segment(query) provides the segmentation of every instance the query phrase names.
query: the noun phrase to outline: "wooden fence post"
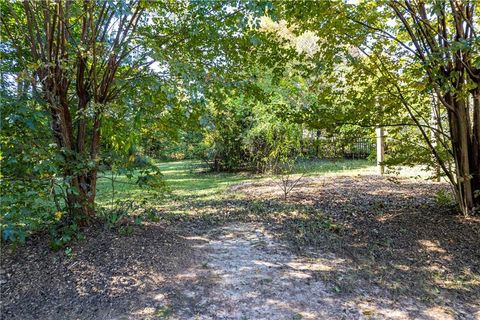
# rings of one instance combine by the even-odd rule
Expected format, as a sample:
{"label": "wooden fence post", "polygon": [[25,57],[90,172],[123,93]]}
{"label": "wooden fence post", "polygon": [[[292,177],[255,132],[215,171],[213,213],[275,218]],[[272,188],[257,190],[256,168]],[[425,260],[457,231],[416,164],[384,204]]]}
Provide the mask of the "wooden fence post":
{"label": "wooden fence post", "polygon": [[376,160],[378,171],[380,175],[383,175],[385,170],[384,169],[383,161],[384,161],[385,150],[384,131],[383,127],[376,127],[376,147],[377,153]]}

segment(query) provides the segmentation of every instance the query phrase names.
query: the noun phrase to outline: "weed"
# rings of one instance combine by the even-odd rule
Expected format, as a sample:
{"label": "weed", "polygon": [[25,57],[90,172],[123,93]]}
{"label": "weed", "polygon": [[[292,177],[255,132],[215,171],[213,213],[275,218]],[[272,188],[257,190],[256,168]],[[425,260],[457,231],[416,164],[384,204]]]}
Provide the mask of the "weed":
{"label": "weed", "polygon": [[170,308],[165,306],[161,306],[163,307],[158,307],[155,312],[155,316],[157,317],[164,318],[168,318],[171,314],[172,312]]}
{"label": "weed", "polygon": [[303,316],[301,314],[297,313],[294,315],[293,314],[292,320],[302,320],[303,318]]}
{"label": "weed", "polygon": [[66,256],[69,258],[71,258],[73,255],[73,251],[71,247],[67,247],[64,251]]}
{"label": "weed", "polygon": [[444,206],[451,206],[451,207],[455,206],[455,200],[452,194],[443,189],[439,189],[435,196],[436,203],[437,202],[439,205]]}

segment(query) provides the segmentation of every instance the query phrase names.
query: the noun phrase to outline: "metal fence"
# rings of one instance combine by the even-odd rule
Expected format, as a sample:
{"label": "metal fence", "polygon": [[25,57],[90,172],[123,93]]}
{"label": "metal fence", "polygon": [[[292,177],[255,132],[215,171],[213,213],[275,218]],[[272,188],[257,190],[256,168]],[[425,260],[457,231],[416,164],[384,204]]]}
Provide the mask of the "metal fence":
{"label": "metal fence", "polygon": [[352,159],[364,159],[369,157],[375,150],[375,141],[373,138],[365,137],[359,137],[351,138],[341,137],[335,136],[323,137],[305,137],[303,148],[304,154],[323,159],[341,158]]}

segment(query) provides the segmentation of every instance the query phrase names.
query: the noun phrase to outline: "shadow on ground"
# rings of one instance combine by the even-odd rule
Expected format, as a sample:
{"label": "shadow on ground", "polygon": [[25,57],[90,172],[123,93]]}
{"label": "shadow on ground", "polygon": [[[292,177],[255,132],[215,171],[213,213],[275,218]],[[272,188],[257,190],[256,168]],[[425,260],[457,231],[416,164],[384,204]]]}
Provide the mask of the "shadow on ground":
{"label": "shadow on ground", "polygon": [[434,194],[446,185],[409,180],[389,181],[375,176],[349,177],[307,178],[285,202],[279,189],[269,182],[239,184],[214,200],[191,199],[173,204],[168,211],[157,211],[160,222],[150,222],[135,228],[133,234],[123,237],[114,231],[98,226],[89,229],[86,240],[75,245],[70,259],[62,252],[51,252],[41,237],[14,252],[7,248],[2,254],[2,318],[17,319],[52,319],[67,318],[90,319],[316,319],[320,318],[339,319],[382,318],[403,319],[477,319],[480,315],[480,225],[479,219],[463,219],[435,201]]}
{"label": "shadow on ground", "polygon": [[[118,316],[128,314],[142,306],[154,308],[164,304],[163,297],[172,276],[180,272],[195,261],[194,248],[196,241],[187,240],[179,230],[167,228],[161,224],[149,224],[135,229],[132,235],[123,237],[114,231],[97,226],[88,230],[85,241],[77,243],[73,248],[73,256],[67,257],[63,251],[52,252],[44,239],[32,239],[30,243],[14,252],[4,250],[2,260],[2,303],[2,319],[114,319]],[[158,293],[158,301],[149,297]]]}

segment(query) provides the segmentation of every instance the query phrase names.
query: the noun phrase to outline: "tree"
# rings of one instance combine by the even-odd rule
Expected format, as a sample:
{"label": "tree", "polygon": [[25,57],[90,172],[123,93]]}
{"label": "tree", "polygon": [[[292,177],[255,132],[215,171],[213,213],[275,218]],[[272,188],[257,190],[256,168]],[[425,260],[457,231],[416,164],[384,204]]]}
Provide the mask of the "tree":
{"label": "tree", "polygon": [[[290,7],[282,2],[274,2],[274,9],[271,14],[288,20],[298,32],[313,30],[319,36],[320,50],[314,57],[325,66],[335,67],[341,61],[360,70],[378,85],[370,97],[371,102],[378,99],[402,114],[406,113],[411,121],[402,124],[415,126],[432,158],[441,168],[448,180],[453,186],[460,209],[466,215],[473,214],[480,205],[479,191],[480,187],[480,147],[479,143],[480,121],[479,82],[478,7],[475,1],[416,1],[404,0],[364,1],[354,4],[333,0],[320,3],[305,1]],[[431,110],[432,92],[440,103],[439,107],[434,109],[438,123],[432,126],[428,110]],[[387,126],[403,125],[386,116],[381,116],[384,112],[377,109],[377,119]],[[363,106],[358,104],[356,109],[363,114]],[[454,166],[448,165],[452,158]],[[352,48],[358,53],[352,54]]]}
{"label": "tree", "polygon": [[[404,28],[403,33],[407,33],[408,44],[411,52],[421,64],[430,85],[448,116],[449,131],[453,156],[455,160],[455,178],[440,160],[440,164],[451,182],[455,187],[457,200],[463,213],[467,215],[472,213],[480,207],[480,65],[478,29],[478,7],[475,1],[435,1],[429,5],[422,1],[395,1],[386,3],[394,12]],[[432,151],[436,150],[427,134],[423,133],[431,146]],[[406,46],[404,41],[398,40]]]}
{"label": "tree", "polygon": [[126,84],[119,80],[124,80],[139,68],[142,60],[137,54],[136,61],[131,60],[132,52],[138,48],[134,35],[145,8],[144,3],[137,1],[95,1],[85,0],[80,2],[42,0],[10,3],[3,2],[1,19],[3,36],[8,40],[7,45],[15,50],[17,59],[30,67],[32,74],[31,80],[34,96],[44,104],[50,116],[52,137],[63,160],[62,167],[63,178],[69,186],[66,192],[67,207],[72,217],[76,216],[84,223],[95,214],[94,206],[102,121],[102,117]]}

